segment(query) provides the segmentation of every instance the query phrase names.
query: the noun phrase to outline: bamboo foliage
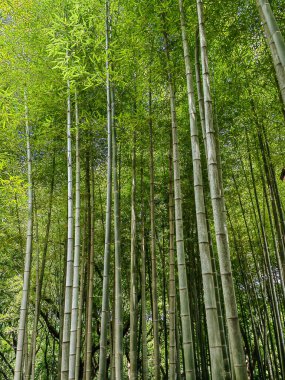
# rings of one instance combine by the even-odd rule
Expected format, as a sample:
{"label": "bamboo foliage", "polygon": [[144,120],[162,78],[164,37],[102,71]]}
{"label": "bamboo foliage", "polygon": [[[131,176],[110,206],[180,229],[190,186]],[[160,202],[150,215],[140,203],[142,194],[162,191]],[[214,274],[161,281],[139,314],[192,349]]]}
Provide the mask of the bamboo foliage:
{"label": "bamboo foliage", "polygon": [[[285,169],[283,159],[285,84],[282,0],[247,2],[206,2],[198,0],[192,5],[179,0],[173,8],[167,0],[148,2],[107,0],[103,2],[34,0],[29,2],[3,2],[0,14],[1,73],[0,78],[0,235],[1,239],[0,264],[0,378],[21,380],[48,379],[84,380],[99,379],[199,379],[208,380],[283,379],[285,375],[284,325],[285,321],[285,234],[284,197]],[[32,261],[33,235],[36,260]],[[20,307],[19,330],[17,313]],[[23,251],[26,238],[26,258]]]}

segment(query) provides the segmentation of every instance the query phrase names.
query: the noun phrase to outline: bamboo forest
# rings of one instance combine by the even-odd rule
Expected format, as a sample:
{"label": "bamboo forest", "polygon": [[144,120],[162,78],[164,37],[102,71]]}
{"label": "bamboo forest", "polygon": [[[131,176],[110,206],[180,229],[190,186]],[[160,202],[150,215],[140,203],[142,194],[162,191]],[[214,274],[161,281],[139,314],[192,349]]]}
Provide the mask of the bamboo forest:
{"label": "bamboo forest", "polygon": [[0,380],[149,380],[267,380],[285,380],[285,0],[0,0]]}

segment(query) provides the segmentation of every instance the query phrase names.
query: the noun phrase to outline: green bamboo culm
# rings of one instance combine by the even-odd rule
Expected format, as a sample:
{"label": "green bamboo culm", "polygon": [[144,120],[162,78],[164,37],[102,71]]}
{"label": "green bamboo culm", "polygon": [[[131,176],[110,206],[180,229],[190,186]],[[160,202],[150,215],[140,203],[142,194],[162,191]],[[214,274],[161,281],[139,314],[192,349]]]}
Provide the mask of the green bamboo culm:
{"label": "green bamboo culm", "polygon": [[133,137],[132,162],[132,174],[131,217],[131,277],[130,300],[130,380],[136,380],[138,375],[137,372],[137,345],[138,341],[137,336],[138,311],[137,282],[137,263],[136,240],[136,133],[134,130]]}
{"label": "green bamboo culm", "polygon": [[107,340],[109,316],[109,286],[110,280],[109,276],[110,268],[110,256],[111,234],[111,214],[112,192],[112,118],[111,101],[110,84],[109,61],[109,46],[110,24],[110,7],[109,0],[106,0],[105,7],[106,5],[106,86],[107,108],[107,129],[108,139],[107,176],[106,207],[105,236],[104,264],[103,275],[103,286],[102,303],[101,326],[100,344],[99,363],[99,374],[98,378],[101,380],[105,380],[107,375],[106,373],[107,369],[106,363],[107,361]]}
{"label": "green bamboo culm", "polygon": [[186,32],[186,24],[183,4],[183,0],[179,0],[181,27],[184,56],[187,86],[188,102],[192,152],[194,183],[194,188],[196,212],[198,236],[204,295],[204,300],[206,312],[207,330],[208,334],[211,364],[211,371],[214,379],[225,379],[225,372],[223,364],[223,356],[222,343],[220,333],[216,298],[214,280],[214,276],[211,258],[205,207],[204,198],[202,169],[201,164],[199,141],[198,130],[196,120],[196,109],[194,89],[191,66],[189,50]]}
{"label": "green bamboo culm", "polygon": [[112,121],[112,151],[113,181],[114,203],[114,230],[115,252],[115,323],[114,330],[115,370],[115,379],[123,379],[123,326],[122,303],[122,293],[121,270],[121,248],[120,225],[120,201],[119,190],[118,175],[117,154],[116,125],[114,119],[114,89],[112,86],[111,91],[111,99]]}
{"label": "green bamboo culm", "polygon": [[218,151],[216,139],[216,133],[214,127],[213,118],[212,101],[210,87],[209,69],[207,47],[204,21],[203,0],[197,0],[197,7],[199,27],[200,45],[202,68],[202,76],[204,95],[205,123],[206,129],[206,134],[208,174],[209,178],[215,229],[218,254],[219,258],[221,277],[229,339],[230,349],[232,356],[234,374],[237,380],[247,380],[247,372],[241,334],[238,317],[236,300],[232,274],[230,255],[224,208],[223,190],[223,186],[220,173],[221,168],[219,164]]}
{"label": "green bamboo culm", "polygon": [[184,241],[183,222],[182,197],[181,187],[180,166],[176,111],[176,100],[173,76],[172,77],[170,56],[169,39],[166,29],[166,16],[162,12],[163,35],[165,47],[167,70],[171,117],[172,148],[173,162],[173,175],[174,197],[175,223],[177,260],[178,270],[178,279],[180,303],[180,311],[182,330],[182,339],[185,367],[185,376],[186,380],[192,380],[196,379],[194,356],[194,350],[191,318],[190,309],[189,294],[187,277],[186,264]]}
{"label": "green bamboo culm", "polygon": [[67,166],[68,180],[67,178],[68,186],[68,235],[67,244],[66,279],[65,290],[64,307],[63,328],[62,345],[61,368],[61,380],[67,380],[69,371],[69,357],[70,335],[72,304],[73,275],[73,206],[72,175],[72,155],[71,120],[71,106],[70,83],[68,79],[67,84]]}
{"label": "green bamboo culm", "polygon": [[149,125],[150,147],[150,211],[151,233],[151,271],[152,275],[151,279],[152,287],[152,293],[153,327],[154,349],[154,376],[155,380],[160,380],[160,355],[159,332],[158,305],[157,288],[157,266],[156,253],[155,230],[155,213],[154,190],[154,159],[153,136],[152,107],[152,94],[150,89],[149,92]]}
{"label": "green bamboo culm", "polygon": [[22,296],[20,315],[18,332],[17,343],[16,358],[14,374],[14,380],[20,380],[22,377],[22,369],[23,357],[24,343],[26,331],[26,324],[28,312],[28,306],[30,286],[30,280],[32,256],[33,225],[33,196],[32,173],[32,161],[30,141],[30,130],[27,99],[27,92],[25,88],[24,96],[25,112],[26,138],[27,166],[28,170],[28,218],[27,225],[26,244],[25,265]]}
{"label": "green bamboo culm", "polygon": [[72,302],[71,324],[70,339],[69,362],[69,380],[75,380],[76,355],[77,338],[78,316],[78,306],[79,284],[79,277],[80,255],[80,163],[79,140],[79,120],[78,107],[77,92],[75,92],[75,113],[76,135],[76,170],[75,211],[75,225],[74,258],[73,279]]}
{"label": "green bamboo culm", "polygon": [[260,7],[267,25],[268,29],[270,33],[271,37],[275,44],[278,56],[283,67],[285,70],[285,42],[278,25],[277,23],[271,7],[268,1],[264,0],[257,0],[257,6]]}

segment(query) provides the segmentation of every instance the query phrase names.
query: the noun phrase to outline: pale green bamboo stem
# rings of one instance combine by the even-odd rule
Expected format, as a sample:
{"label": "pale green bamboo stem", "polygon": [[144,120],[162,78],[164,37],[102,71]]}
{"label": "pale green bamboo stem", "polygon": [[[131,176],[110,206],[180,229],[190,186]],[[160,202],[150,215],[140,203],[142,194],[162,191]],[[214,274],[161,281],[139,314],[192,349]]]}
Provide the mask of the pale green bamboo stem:
{"label": "pale green bamboo stem", "polygon": [[133,380],[137,379],[137,354],[138,350],[137,343],[138,343],[137,338],[138,311],[137,288],[137,265],[136,242],[136,133],[134,130],[133,137],[132,162],[132,185],[131,208],[131,277],[130,300],[130,379]]}
{"label": "pale green bamboo stem", "polygon": [[79,282],[80,251],[80,168],[79,135],[79,120],[78,109],[77,92],[75,92],[75,113],[76,135],[76,184],[75,197],[76,195],[75,204],[75,233],[74,256],[73,278],[72,301],[71,323],[70,340],[69,363],[69,380],[75,380],[76,353],[77,342],[78,314],[78,304]]}
{"label": "pale green bamboo stem", "polygon": [[111,108],[110,85],[109,60],[109,40],[110,28],[109,21],[110,15],[109,4],[109,0],[106,0],[106,86],[107,108],[107,120],[108,142],[107,172],[107,183],[106,206],[105,248],[104,255],[103,287],[102,302],[101,327],[99,363],[99,371],[98,380],[105,380],[107,375],[106,372],[107,350],[107,340],[109,312],[109,289],[110,255],[111,233],[111,213],[112,191],[112,139]]}
{"label": "pale green bamboo stem", "polygon": [[68,378],[69,357],[70,335],[71,314],[72,304],[71,306],[73,279],[73,203],[72,180],[72,160],[71,137],[71,110],[70,87],[70,83],[68,79],[67,84],[67,161],[68,183],[68,228],[67,251],[67,258],[65,292],[64,306],[63,329],[62,347],[61,366],[61,380],[67,380]]}
{"label": "pale green bamboo stem", "polygon": [[17,344],[16,359],[14,375],[14,380],[21,380],[22,372],[22,367],[24,344],[25,337],[28,308],[29,293],[32,255],[33,221],[33,196],[32,173],[32,163],[30,141],[30,130],[28,114],[27,95],[25,90],[24,98],[25,102],[25,112],[26,134],[27,163],[28,171],[28,220],[27,225],[26,246],[25,263],[22,296],[20,314],[18,333]]}
{"label": "pale green bamboo stem", "polygon": [[222,183],[219,172],[219,166],[217,152],[217,146],[215,132],[213,124],[213,117],[208,61],[206,38],[204,26],[203,1],[197,0],[197,6],[199,26],[200,42],[203,79],[205,118],[206,131],[207,153],[207,159],[210,189],[214,218],[215,230],[220,267],[222,284],[227,323],[229,334],[229,339],[233,362],[233,368],[237,380],[247,380],[247,373],[242,340],[238,318],[236,300],[232,274],[227,230],[224,210],[223,193]]}
{"label": "pale green bamboo stem", "polygon": [[201,163],[199,141],[198,130],[196,122],[196,109],[194,89],[188,43],[186,33],[186,26],[183,5],[183,0],[179,0],[182,37],[186,75],[189,113],[191,141],[193,168],[195,201],[198,237],[200,257],[204,294],[204,301],[206,313],[207,328],[209,344],[211,364],[211,370],[213,379],[225,379],[225,373],[223,363],[223,353],[219,326],[217,306],[215,291],[214,276],[211,258],[207,224],[204,197],[202,169]]}

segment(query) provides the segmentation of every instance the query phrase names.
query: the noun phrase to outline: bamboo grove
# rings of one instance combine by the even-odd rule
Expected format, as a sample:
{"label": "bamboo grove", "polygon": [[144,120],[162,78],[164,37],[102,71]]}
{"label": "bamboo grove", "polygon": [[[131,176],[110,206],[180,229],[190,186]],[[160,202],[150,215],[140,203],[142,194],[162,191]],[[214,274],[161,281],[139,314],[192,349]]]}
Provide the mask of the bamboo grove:
{"label": "bamboo grove", "polygon": [[153,379],[206,380],[285,379],[285,218],[284,214],[285,180],[284,142],[285,136],[285,0],[220,1],[119,0],[3,0],[0,5],[0,237],[0,379],[29,380]]}

